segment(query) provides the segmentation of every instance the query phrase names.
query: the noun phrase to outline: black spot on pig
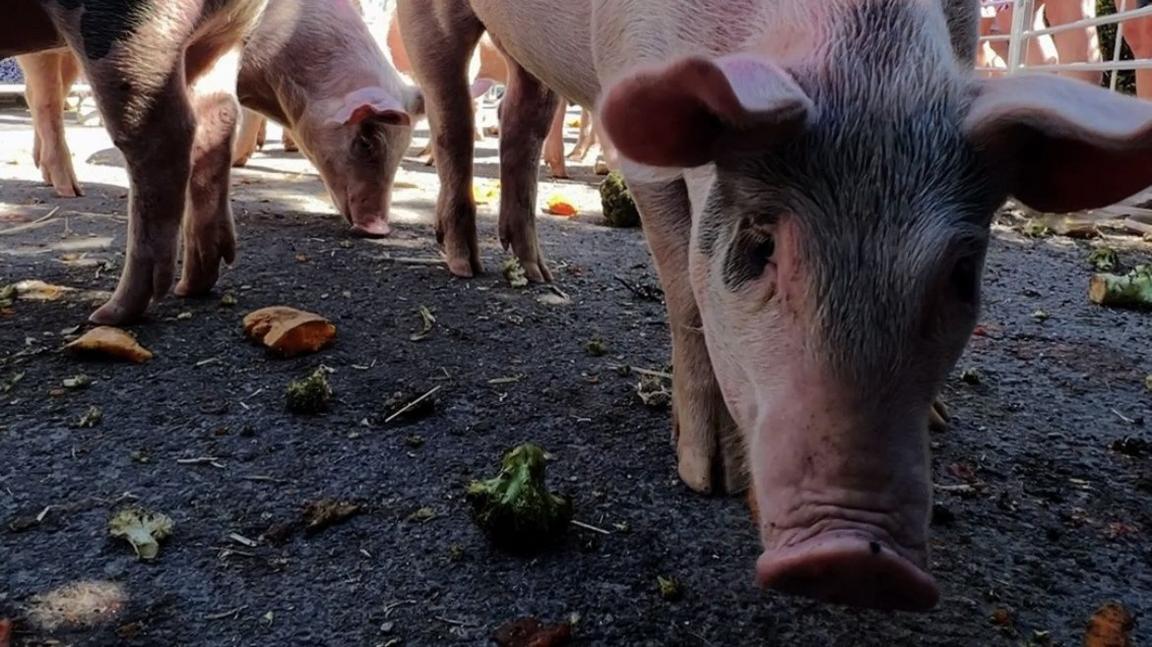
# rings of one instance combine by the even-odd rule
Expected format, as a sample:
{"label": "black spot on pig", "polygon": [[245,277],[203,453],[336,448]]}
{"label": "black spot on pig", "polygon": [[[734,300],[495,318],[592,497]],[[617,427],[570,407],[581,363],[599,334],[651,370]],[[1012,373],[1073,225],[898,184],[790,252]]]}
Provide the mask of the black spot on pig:
{"label": "black spot on pig", "polygon": [[62,8],[70,10],[81,9],[80,33],[85,55],[89,60],[99,60],[107,55],[115,43],[127,40],[139,25],[143,23],[153,0],[57,0]]}

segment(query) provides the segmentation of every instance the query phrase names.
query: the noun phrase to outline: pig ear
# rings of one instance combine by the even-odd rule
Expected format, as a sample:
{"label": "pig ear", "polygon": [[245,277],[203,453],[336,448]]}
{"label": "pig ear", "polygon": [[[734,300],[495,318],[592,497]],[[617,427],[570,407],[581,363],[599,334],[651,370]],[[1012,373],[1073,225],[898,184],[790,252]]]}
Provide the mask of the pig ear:
{"label": "pig ear", "polygon": [[690,58],[659,69],[638,72],[619,81],[607,92],[600,108],[600,119],[610,139],[623,155],[638,163],[668,167],[693,167],[709,163],[730,150],[764,148],[802,129],[815,114],[811,100],[787,72],[771,62],[743,55],[735,55],[716,59]]}
{"label": "pig ear", "polygon": [[344,125],[358,125],[369,119],[386,124],[401,126],[411,126],[411,118],[409,114],[398,107],[383,107],[377,104],[365,103],[350,109],[345,117],[341,120]]}
{"label": "pig ear", "polygon": [[1049,74],[1038,74],[977,81],[977,96],[963,125],[967,136],[984,154],[992,170],[1006,179],[1008,192],[1033,209],[1051,212],[1066,212],[1112,205],[1152,185],[1152,102],[1131,98],[1086,83]]}
{"label": "pig ear", "polygon": [[402,104],[388,93],[378,88],[366,88],[349,93],[344,98],[343,103],[336,111],[330,120],[345,125],[358,125],[369,119],[387,124],[405,126],[411,125],[412,120]]}

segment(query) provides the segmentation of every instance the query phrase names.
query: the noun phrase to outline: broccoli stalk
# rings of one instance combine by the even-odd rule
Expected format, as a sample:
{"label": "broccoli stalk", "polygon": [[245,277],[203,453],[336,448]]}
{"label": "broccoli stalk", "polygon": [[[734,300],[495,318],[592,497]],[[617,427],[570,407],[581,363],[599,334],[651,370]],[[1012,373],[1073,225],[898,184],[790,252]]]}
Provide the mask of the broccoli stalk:
{"label": "broccoli stalk", "polygon": [[159,551],[159,541],[168,537],[172,533],[173,523],[169,516],[159,513],[152,513],[138,507],[127,507],[116,513],[109,522],[110,536],[122,538],[131,543],[139,559],[150,560],[155,558]]}
{"label": "broccoli stalk", "polygon": [[1101,273],[1093,275],[1090,281],[1089,296],[1092,301],[1103,306],[1139,310],[1152,310],[1152,266],[1138,266],[1125,275]]}
{"label": "broccoli stalk", "polygon": [[467,489],[467,499],[472,507],[472,518],[497,546],[513,551],[525,551],[540,547],[557,539],[568,527],[573,515],[572,503],[569,498],[550,493],[545,486],[545,455],[541,447],[526,442],[504,455],[501,472],[493,479],[472,482]]}

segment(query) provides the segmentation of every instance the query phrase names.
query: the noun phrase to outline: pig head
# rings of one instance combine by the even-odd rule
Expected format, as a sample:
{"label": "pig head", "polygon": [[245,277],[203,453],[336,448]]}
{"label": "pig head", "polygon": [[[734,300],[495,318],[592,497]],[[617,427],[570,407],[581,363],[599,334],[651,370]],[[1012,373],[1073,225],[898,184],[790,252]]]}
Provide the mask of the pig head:
{"label": "pig head", "polygon": [[353,91],[341,98],[322,100],[310,105],[294,126],[302,150],[317,167],[335,205],[350,224],[354,234],[369,237],[387,236],[390,232],[388,217],[393,179],[411,140],[413,122],[423,112],[419,95],[413,92],[406,99],[379,87],[369,87]]}
{"label": "pig head", "polygon": [[423,114],[423,98],[417,89],[403,82],[372,36],[357,4],[344,0],[301,0],[270,3],[259,27],[246,46],[239,80],[240,98],[244,105],[280,121],[292,131],[299,147],[318,170],[335,205],[357,235],[377,237],[390,234],[388,217],[393,180],[412,137],[412,125]]}
{"label": "pig head", "polygon": [[[736,1],[730,10],[749,12],[738,24],[784,25],[787,38],[741,34],[741,48],[694,48],[656,63],[646,42],[647,64],[618,68],[600,96],[599,111],[605,131],[619,149],[630,184],[684,181],[692,217],[687,276],[661,280],[690,280],[712,367],[728,410],[740,428],[763,547],[756,571],[763,586],[853,606],[922,610],[935,606],[940,593],[929,571],[928,528],[932,499],[928,428],[929,407],[966,345],[977,319],[991,216],[1009,195],[1041,210],[1062,212],[1112,204],[1152,184],[1152,105],[1079,82],[1043,75],[979,81],[957,51],[970,52],[969,23],[944,11],[964,3],[917,0],[831,0],[817,3]],[[628,43],[612,21],[598,16],[597,43]],[[643,206],[646,230],[665,216],[657,200]],[[949,23],[963,26],[962,46],[950,44]],[[600,60],[628,60],[618,51],[607,51]]]}

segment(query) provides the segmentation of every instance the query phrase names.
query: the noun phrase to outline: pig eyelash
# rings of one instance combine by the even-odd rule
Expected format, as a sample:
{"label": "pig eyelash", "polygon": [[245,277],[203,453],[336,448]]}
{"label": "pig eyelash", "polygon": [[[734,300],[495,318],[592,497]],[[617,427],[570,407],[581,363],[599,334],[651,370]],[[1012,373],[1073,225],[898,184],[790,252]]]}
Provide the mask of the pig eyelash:
{"label": "pig eyelash", "polygon": [[742,223],[735,233],[725,259],[722,274],[725,282],[731,290],[736,290],[761,276],[769,265],[774,263],[776,244],[774,232],[771,227]]}

